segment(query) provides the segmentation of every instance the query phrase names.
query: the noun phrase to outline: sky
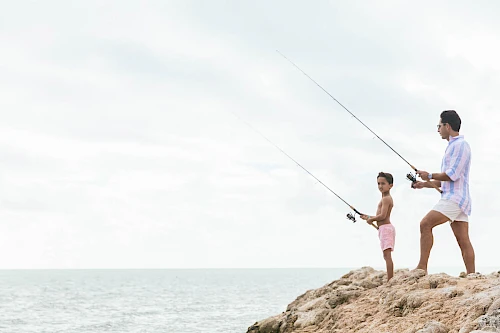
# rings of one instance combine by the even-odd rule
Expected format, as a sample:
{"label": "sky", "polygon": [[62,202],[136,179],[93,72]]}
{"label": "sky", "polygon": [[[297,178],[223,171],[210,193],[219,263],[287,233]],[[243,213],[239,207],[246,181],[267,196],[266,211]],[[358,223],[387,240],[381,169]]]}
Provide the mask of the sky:
{"label": "sky", "polygon": [[[497,19],[499,2],[321,1],[316,2],[262,1],[85,1],[3,1],[0,19],[0,269],[193,268],[385,267],[376,230],[359,219],[355,224],[345,218],[350,208],[261,136],[260,132],[358,210],[374,216],[380,196],[375,180],[381,170],[394,175],[392,224],[396,227],[395,268],[415,268],[419,258],[419,222],[439,199],[439,193],[433,189],[412,190],[405,178],[410,167],[276,51],[282,52],[341,102],[410,163],[428,172],[438,172],[447,142],[439,137],[436,128],[441,110],[456,109],[462,119],[461,132],[472,148],[470,237],[476,252],[476,266],[500,268],[498,237],[500,233],[497,168],[500,158],[494,136],[500,125],[499,101],[500,75],[500,24]],[[448,223],[434,229],[435,241],[429,263],[430,270],[446,266],[463,267],[460,251]]]}

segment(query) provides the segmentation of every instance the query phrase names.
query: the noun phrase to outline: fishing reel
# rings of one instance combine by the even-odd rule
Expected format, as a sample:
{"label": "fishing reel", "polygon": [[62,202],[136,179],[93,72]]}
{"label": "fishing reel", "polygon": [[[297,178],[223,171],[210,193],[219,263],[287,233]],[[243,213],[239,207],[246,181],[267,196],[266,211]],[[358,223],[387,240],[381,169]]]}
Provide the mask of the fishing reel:
{"label": "fishing reel", "polygon": [[411,188],[414,188],[415,183],[417,182],[416,175],[411,174],[413,173],[408,173],[406,176],[406,177],[410,182],[411,180]]}
{"label": "fishing reel", "polygon": [[[354,210],[354,213],[349,213],[346,215],[348,220],[349,218],[354,224],[356,221],[355,213],[356,215],[356,213],[360,215],[360,216],[365,215],[356,210]],[[379,229],[373,222],[369,224],[371,224],[374,228],[378,230]]]}
{"label": "fishing reel", "polygon": [[348,220],[351,220],[354,224],[356,221],[355,213],[349,213],[346,215]]}

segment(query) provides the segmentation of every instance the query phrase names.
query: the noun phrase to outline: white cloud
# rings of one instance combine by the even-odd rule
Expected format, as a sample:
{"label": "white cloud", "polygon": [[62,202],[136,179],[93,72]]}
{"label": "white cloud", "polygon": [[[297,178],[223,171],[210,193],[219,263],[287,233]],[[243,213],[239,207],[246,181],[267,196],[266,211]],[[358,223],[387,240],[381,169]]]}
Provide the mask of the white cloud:
{"label": "white cloud", "polygon": [[[441,109],[457,108],[464,122],[462,131],[473,147],[472,191],[474,203],[471,230],[479,266],[494,265],[494,236],[499,230],[489,217],[499,213],[494,203],[496,148],[490,132],[500,120],[495,111],[499,80],[495,41],[500,26],[482,9],[455,6],[455,15],[443,15],[451,6],[435,6],[430,12],[420,5],[411,8],[399,2],[300,5],[257,2],[250,6],[242,4],[181,2],[118,3],[110,1],[73,4],[59,3],[56,10],[35,2],[30,13],[21,12],[21,5],[13,2],[2,15],[0,73],[2,123],[0,127],[1,180],[0,251],[13,254],[0,258],[0,268],[159,267],[288,267],[383,266],[375,230],[360,221],[353,225],[344,215],[351,209],[236,117],[246,120],[357,209],[373,214],[379,197],[374,176],[383,169],[395,176],[393,221],[398,233],[395,261],[397,267],[413,267],[418,259],[419,221],[438,199],[437,191],[412,191],[404,178],[410,167],[274,50],[279,49],[331,93],[411,163],[420,168],[437,172],[446,143],[438,137],[435,129]],[[448,226],[437,227],[431,264],[435,266],[461,266],[461,257]],[[463,24],[464,16],[474,23],[474,30]]]}

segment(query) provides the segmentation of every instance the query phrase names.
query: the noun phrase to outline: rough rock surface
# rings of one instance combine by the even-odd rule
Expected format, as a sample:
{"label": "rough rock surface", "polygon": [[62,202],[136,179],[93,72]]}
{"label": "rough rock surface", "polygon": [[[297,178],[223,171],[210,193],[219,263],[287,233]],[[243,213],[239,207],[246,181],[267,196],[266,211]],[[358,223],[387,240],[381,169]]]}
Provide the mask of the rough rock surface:
{"label": "rough rock surface", "polygon": [[370,333],[457,333],[500,332],[500,272],[483,275],[477,273],[462,277],[453,277],[443,273],[427,275],[422,271],[397,270],[394,277],[387,283],[385,272],[377,271],[370,267],[365,267],[350,272],[342,277],[318,289],[308,291],[289,304],[285,312],[258,322],[248,328],[247,333],[345,333],[349,332]]}

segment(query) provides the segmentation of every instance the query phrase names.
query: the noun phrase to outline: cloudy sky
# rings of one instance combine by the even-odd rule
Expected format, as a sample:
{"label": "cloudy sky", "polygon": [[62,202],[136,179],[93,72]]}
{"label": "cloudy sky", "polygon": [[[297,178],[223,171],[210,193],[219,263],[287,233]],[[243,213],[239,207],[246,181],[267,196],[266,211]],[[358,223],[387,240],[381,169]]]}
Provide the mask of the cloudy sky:
{"label": "cloudy sky", "polygon": [[[393,223],[397,230],[396,250],[393,255],[396,268],[414,268],[419,258],[419,221],[440,197],[436,190],[411,190],[405,176],[409,166],[275,51],[281,51],[317,81],[417,168],[438,173],[446,143],[435,132],[441,110],[457,109],[463,121],[462,132],[472,147],[471,189],[473,201],[470,231],[479,267],[500,267],[498,256],[499,215],[498,147],[494,140],[500,121],[498,110],[500,82],[500,24],[497,19],[500,5],[494,1],[463,2],[345,1],[290,2],[286,1],[3,1],[0,16],[0,247],[0,268],[114,268],[337,267],[384,266],[376,231],[361,220],[354,224],[344,217],[351,209],[237,117],[244,119],[360,211],[373,215],[380,197],[375,180],[379,171],[391,172],[395,176]],[[430,261],[431,268],[464,265],[449,225],[435,228],[435,242]]]}

